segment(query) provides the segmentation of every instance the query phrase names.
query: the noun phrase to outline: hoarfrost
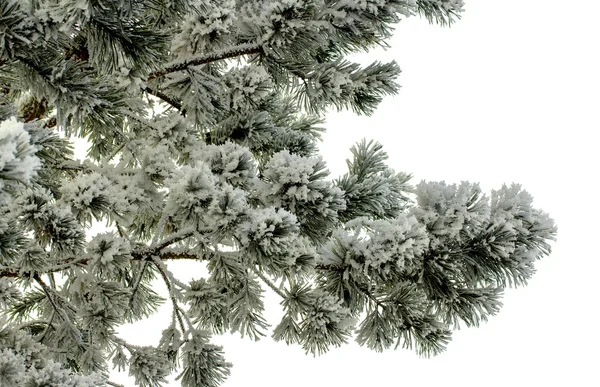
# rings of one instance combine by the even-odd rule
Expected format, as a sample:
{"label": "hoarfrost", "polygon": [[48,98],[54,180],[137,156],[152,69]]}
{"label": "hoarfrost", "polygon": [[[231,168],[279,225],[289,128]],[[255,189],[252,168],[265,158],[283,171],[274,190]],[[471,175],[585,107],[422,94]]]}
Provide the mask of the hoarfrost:
{"label": "hoarfrost", "polygon": [[16,120],[16,118],[11,118],[0,123],[0,203],[3,199],[6,187],[13,186],[13,181],[20,182],[26,184],[36,175],[36,171],[41,165],[40,161],[35,155],[36,148],[31,145],[31,139],[29,133],[24,129],[24,125]]}

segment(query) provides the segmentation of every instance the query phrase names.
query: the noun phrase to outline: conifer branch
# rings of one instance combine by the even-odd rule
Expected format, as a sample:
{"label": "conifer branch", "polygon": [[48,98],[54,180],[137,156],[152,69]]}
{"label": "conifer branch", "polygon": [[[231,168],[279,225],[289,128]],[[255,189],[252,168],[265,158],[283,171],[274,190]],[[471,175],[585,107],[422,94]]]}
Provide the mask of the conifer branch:
{"label": "conifer branch", "polygon": [[[86,266],[89,262],[89,258],[85,257],[71,257],[66,259],[62,263],[52,267],[42,272],[20,271],[19,269],[7,267],[0,269],[0,278],[4,277],[9,278],[30,278],[36,274],[42,274],[55,273],[72,268],[75,265]],[[163,251],[155,254],[160,260],[195,260],[199,261],[211,259],[213,253],[207,253],[204,255],[189,251]],[[149,258],[152,253],[149,249],[142,249],[138,250],[135,250],[130,253],[133,260],[138,261],[150,259]]]}
{"label": "conifer branch", "polygon": [[155,130],[159,129],[151,123],[151,122],[137,116],[137,115],[130,111],[126,111],[125,110],[124,115],[130,119],[138,123],[148,127]]}
{"label": "conifer branch", "polygon": [[163,232],[165,227],[168,216],[166,211],[165,213],[164,210],[161,216],[157,225],[157,227],[150,244],[150,248],[153,249],[157,243],[158,239]]}
{"label": "conifer branch", "polygon": [[[242,9],[239,2],[205,1],[198,11],[188,0],[166,1],[140,0],[107,7],[96,1],[88,2],[94,17],[84,16],[76,5],[58,11],[51,0],[37,0],[33,8],[18,0],[0,1],[1,56],[0,116],[9,130],[0,134],[9,158],[0,155],[0,277],[1,302],[8,305],[12,326],[50,352],[73,380],[111,359],[127,368],[140,386],[163,384],[179,359],[182,363],[181,386],[217,386],[229,375],[229,365],[198,325],[216,331],[237,331],[255,338],[265,335],[263,291],[269,288],[282,298],[286,315],[273,334],[318,353],[343,343],[350,333],[348,318],[367,312],[358,342],[376,349],[392,345],[393,337],[425,354],[439,352],[447,340],[446,324],[461,320],[473,325],[499,310],[500,285],[524,283],[533,273],[534,260],[550,253],[548,243],[556,232],[552,219],[531,206],[527,193],[511,187],[493,193],[491,201],[479,200],[472,186],[421,185],[413,190],[407,183],[408,175],[393,173],[380,146],[364,142],[354,149],[348,173],[336,182],[328,180],[324,163],[316,161],[319,115],[330,106],[370,114],[385,95],[396,93],[397,64],[376,62],[365,68],[343,57],[387,41],[400,15],[418,14],[448,25],[463,8],[463,0],[378,1],[365,8],[355,2],[295,2],[292,6],[266,1]],[[170,325],[157,347],[131,345],[111,333],[121,324],[149,316],[162,300],[153,280],[160,274],[173,308]],[[185,284],[168,269],[168,260],[209,261],[210,278]],[[54,133],[58,129],[90,142],[89,162],[68,161],[69,144]],[[92,217],[113,225],[108,232],[86,241],[83,231]],[[27,380],[31,366],[27,363],[7,384]],[[128,157],[116,167],[107,163],[126,152]],[[161,144],[148,151],[143,148],[157,139]],[[228,239],[234,251],[219,251]],[[105,376],[105,386],[123,387]],[[314,263],[314,253],[331,259]],[[427,249],[438,245],[434,261]],[[288,256],[295,257],[295,269],[289,267]],[[14,179],[28,183],[13,189]],[[418,200],[408,200],[407,191],[415,194]]]}
{"label": "conifer branch", "polygon": [[185,116],[185,111],[181,103],[175,99],[158,90],[148,87],[142,89],[149,94],[150,94],[160,99],[176,109],[181,112],[182,115]]}
{"label": "conifer branch", "polygon": [[125,142],[120,145],[116,146],[114,150],[106,157],[105,162],[109,162],[120,152],[126,147],[127,143]]}
{"label": "conifer branch", "polygon": [[111,340],[120,345],[126,349],[132,354],[133,354],[135,350],[138,346],[130,344],[123,339],[113,334],[113,335],[110,336]]}
{"label": "conifer branch", "polygon": [[46,165],[53,169],[68,172],[91,171],[89,167],[85,166],[81,163],[74,160],[65,161],[58,163],[46,162]]}
{"label": "conifer branch", "polygon": [[158,252],[172,244],[179,242],[195,234],[195,230],[193,228],[189,228],[180,231],[171,235],[167,237],[162,241],[156,244],[152,250],[155,252]]}
{"label": "conifer branch", "polygon": [[257,54],[264,53],[260,44],[242,44],[232,48],[210,53],[204,55],[178,62],[174,62],[162,69],[152,74],[148,77],[148,81],[150,81],[168,74],[185,70],[192,66],[196,66],[213,62],[226,59],[229,59],[245,55]]}
{"label": "conifer branch", "polygon": [[366,296],[370,300],[375,303],[378,307],[380,307],[384,308],[385,306],[384,302],[380,300],[370,292],[367,286],[363,284],[355,284],[357,285],[357,289]]}
{"label": "conifer branch", "polygon": [[[208,255],[203,255],[188,251],[164,251],[154,255],[158,258],[162,260],[208,260],[212,254]],[[134,260],[139,260],[146,259],[146,253],[140,253],[135,251],[131,253]]]}
{"label": "conifer branch", "polygon": [[252,271],[267,285],[276,293],[281,297],[284,299],[288,299],[284,292],[281,291],[275,284],[256,268],[252,268]]}
{"label": "conifer branch", "polygon": [[67,315],[63,308],[60,308],[57,304],[54,295],[58,296],[43,280],[38,273],[33,274],[33,278],[41,287],[52,306],[55,312],[61,316],[65,324],[66,324],[75,332],[76,332],[80,342],[81,342],[81,332],[74,324]]}
{"label": "conifer branch", "polygon": [[326,271],[333,271],[338,272],[343,271],[347,268],[343,266],[333,265],[318,264],[313,267],[317,270]]}
{"label": "conifer branch", "polygon": [[53,317],[54,311],[53,309],[51,317],[49,320],[43,320],[39,319],[27,321],[20,324],[15,327],[15,330],[19,330],[24,329],[30,326],[39,325],[46,325],[46,326],[50,324]]}
{"label": "conifer branch", "polygon": [[153,256],[152,259],[162,278],[169,292],[169,296],[173,306],[173,310],[175,314],[179,324],[183,337],[187,338],[188,331],[185,327],[182,316],[183,311],[179,308],[178,302],[176,298],[171,280],[174,277],[168,273],[163,266],[163,263],[158,258]]}
{"label": "conifer branch", "polygon": [[54,310],[53,310],[49,320],[47,323],[47,324],[44,329],[40,335],[38,340],[39,342],[43,342],[44,339],[52,326],[52,324],[56,315],[56,311]]}
{"label": "conifer branch", "polygon": [[139,272],[135,279],[134,283],[131,289],[131,294],[129,300],[129,305],[131,308],[134,302],[134,299],[140,286],[141,282],[143,278],[143,275],[148,265],[148,258],[150,257],[145,257]]}

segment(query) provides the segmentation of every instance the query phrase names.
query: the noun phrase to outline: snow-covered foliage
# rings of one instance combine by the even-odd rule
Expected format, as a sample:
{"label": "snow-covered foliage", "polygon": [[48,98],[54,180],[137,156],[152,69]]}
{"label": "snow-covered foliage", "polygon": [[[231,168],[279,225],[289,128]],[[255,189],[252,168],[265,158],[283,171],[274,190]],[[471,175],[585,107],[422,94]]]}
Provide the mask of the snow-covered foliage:
{"label": "snow-covered foliage", "polygon": [[[118,1],[64,0],[4,0],[0,4],[0,320],[0,385],[23,387],[84,387],[116,385],[108,380],[112,367],[129,372],[138,386],[159,387],[174,372],[183,387],[220,385],[231,371],[222,349],[210,343],[211,335],[232,332],[257,340],[269,334],[270,323],[264,319],[263,291],[272,291],[282,297],[283,319],[273,324],[272,338],[301,346],[307,353],[320,354],[351,339],[378,351],[398,344],[428,356],[443,351],[458,324],[474,325],[498,312],[504,287],[524,285],[534,272],[534,261],[548,254],[557,229],[548,215],[533,207],[531,196],[518,185],[506,186],[485,197],[475,183],[424,182],[411,187],[409,175],[389,168],[382,145],[364,140],[352,148],[347,173],[332,180],[318,149],[324,113],[333,108],[371,114],[385,95],[396,93],[399,68],[394,62],[361,66],[346,59],[349,54],[387,44],[395,23],[415,14],[444,25],[456,20],[465,7],[462,0],[122,0]],[[164,301],[171,305],[173,318],[157,346],[135,346],[119,335],[119,326],[150,317]],[[210,274],[185,284],[168,267],[171,260],[205,261]],[[69,135],[87,139],[90,148],[84,161],[74,159]],[[167,294],[157,294],[157,281],[165,284]],[[89,228],[101,224],[107,229],[99,233]]]}
{"label": "snow-covered foliage", "polygon": [[48,358],[52,350],[41,344],[28,334],[20,330],[16,330],[6,325],[6,320],[0,320],[0,386],[21,387],[40,387],[44,386],[63,387],[96,387],[105,386],[105,377],[97,373],[92,373],[88,375],[81,375],[64,368],[60,363]]}
{"label": "snow-covered foliage", "polygon": [[[10,191],[18,188],[19,183],[24,185],[28,183],[35,174],[40,165],[40,160],[35,155],[36,149],[31,143],[30,135],[24,128],[23,123],[18,122],[14,117],[0,123],[0,203],[7,201]],[[2,221],[0,221],[0,230],[2,227]]]}

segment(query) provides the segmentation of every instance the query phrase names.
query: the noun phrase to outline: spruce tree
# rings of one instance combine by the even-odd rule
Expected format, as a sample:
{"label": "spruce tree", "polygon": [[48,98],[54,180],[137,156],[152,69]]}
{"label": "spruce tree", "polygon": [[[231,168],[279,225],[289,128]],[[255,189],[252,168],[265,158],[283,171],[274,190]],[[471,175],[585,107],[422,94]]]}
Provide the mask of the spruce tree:
{"label": "spruce tree", "polygon": [[[1,0],[0,9],[0,386],[108,386],[112,367],[128,370],[140,387],[159,386],[174,372],[183,387],[220,385],[231,371],[221,347],[211,344],[211,335],[234,331],[255,340],[267,335],[301,347],[309,354],[320,354],[351,339],[378,352],[391,347],[413,348],[424,357],[443,351],[458,325],[475,326],[500,310],[503,288],[524,285],[534,273],[534,261],[548,254],[557,229],[548,215],[532,206],[532,197],[518,185],[504,186],[486,196],[475,183],[409,182],[410,175],[389,168],[382,145],[364,140],[354,146],[345,175],[331,179],[318,149],[325,111],[348,108],[359,114],[371,114],[384,96],[397,93],[398,64],[375,62],[365,68],[345,58],[387,44],[396,22],[415,15],[445,26],[457,20],[465,5],[457,0]],[[164,301],[172,306],[172,319],[156,345],[134,346],[118,334],[118,326],[150,317]],[[184,284],[168,267],[173,260],[188,260],[207,267],[210,275]],[[284,317],[270,326],[263,316],[263,291],[279,294]],[[85,161],[74,160],[72,138],[84,138],[90,146]],[[163,295],[155,289],[161,281],[169,291]],[[106,225],[106,232],[93,232],[96,224]]]}

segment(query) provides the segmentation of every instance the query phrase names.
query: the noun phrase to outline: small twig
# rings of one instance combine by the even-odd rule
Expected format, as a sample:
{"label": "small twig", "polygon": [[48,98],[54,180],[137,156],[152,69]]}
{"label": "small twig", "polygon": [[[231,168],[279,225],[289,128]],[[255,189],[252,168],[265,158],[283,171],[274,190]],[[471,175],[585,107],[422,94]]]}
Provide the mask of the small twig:
{"label": "small twig", "polygon": [[54,275],[53,273],[49,273],[47,274],[50,285],[52,289],[56,289],[56,285]]}
{"label": "small twig", "polygon": [[135,296],[136,295],[142,280],[143,275],[146,268],[148,264],[148,260],[147,262],[148,257],[146,257],[143,262],[142,265],[133,285],[130,298],[129,299],[129,306],[131,307],[133,304]]}
{"label": "small twig", "polygon": [[137,346],[127,343],[126,341],[113,334],[110,338],[116,343],[122,346],[130,352],[130,354],[133,354],[135,351]]}
{"label": "small twig", "polygon": [[187,329],[186,329],[181,315],[183,312],[180,308],[177,301],[173,287],[173,285],[170,280],[169,275],[163,266],[163,263],[158,258],[152,257],[152,259],[168,289],[175,313],[182,332],[183,337],[187,340]]}
{"label": "small twig", "polygon": [[40,335],[39,339],[37,340],[41,343],[44,339],[49,330],[52,326],[52,323],[56,314],[57,313],[53,310],[49,321],[48,321],[46,326]]}
{"label": "small twig", "polygon": [[265,275],[255,268],[252,268],[252,271],[275,292],[284,299],[288,299],[284,292],[281,291],[272,281],[268,279]]}
{"label": "small twig", "polygon": [[244,55],[262,53],[262,47],[257,44],[242,44],[232,48],[199,56],[195,58],[171,64],[163,69],[152,74],[148,77],[148,81],[161,77],[168,74],[186,70],[191,66],[195,66],[209,63],[225,59],[228,59]]}
{"label": "small twig", "polygon": [[108,162],[109,162],[123,149],[126,145],[126,143],[122,143],[122,144],[116,147],[111,154],[107,157],[105,161]]}
{"label": "small twig", "polygon": [[[63,314],[60,312],[65,312],[61,310],[55,302],[55,301],[53,297],[50,293],[51,291],[47,284],[43,281],[39,275],[39,274],[35,273],[33,276],[34,280],[39,283],[46,296],[47,297],[56,313]],[[66,322],[70,320],[64,316],[62,317],[66,319],[65,323]]]}
{"label": "small twig", "polygon": [[[21,271],[17,268],[4,267],[0,269],[0,278],[4,277],[11,278],[30,278],[36,273],[40,274],[53,273],[59,272],[63,270],[71,268],[76,264],[87,265],[89,261],[89,257],[72,258],[67,259],[65,263],[60,264],[46,270],[42,273],[38,272]],[[154,254],[162,260],[210,260],[212,253],[205,255],[187,251],[167,251]],[[138,249],[131,252],[132,260],[137,261],[147,260],[152,253],[152,251],[146,248],[142,249]]]}
{"label": "small twig", "polygon": [[81,333],[79,330],[69,318],[64,310],[64,309],[58,307],[54,298],[51,293],[55,294],[51,288],[49,288],[47,284],[41,278],[37,272],[33,276],[34,279],[42,288],[47,297],[56,313],[60,315],[64,321],[72,330],[78,334],[81,343]]}
{"label": "small twig", "polygon": [[346,270],[344,266],[332,265],[315,265],[315,270],[328,271],[333,271],[338,272]]}
{"label": "small twig", "polygon": [[116,226],[118,233],[120,237],[124,238],[129,241],[129,237],[125,231],[123,229],[118,222],[119,221],[115,221]]}
{"label": "small twig", "polygon": [[176,243],[193,235],[194,231],[193,227],[188,229],[185,229],[176,233],[172,234],[159,243],[158,243],[152,248],[156,253],[174,243]]}
{"label": "small twig", "polygon": [[146,88],[142,90],[160,99],[173,107],[178,110],[185,116],[185,112],[181,103],[173,98],[170,97],[164,93],[158,90],[155,90],[149,87],[146,87]]}
{"label": "small twig", "polygon": [[158,128],[151,123],[151,122],[137,116],[133,113],[129,111],[123,111],[123,114],[127,117],[134,121],[146,126],[159,132],[159,128]]}
{"label": "small twig", "polygon": [[364,285],[356,284],[357,289],[361,292],[366,296],[379,307],[385,308],[384,302],[383,302],[375,297]]}
{"label": "small twig", "polygon": [[79,162],[74,160],[68,160],[60,163],[51,162],[46,162],[45,166],[46,165],[50,166],[51,168],[56,169],[63,171],[74,171],[72,172],[84,171],[88,169],[88,167],[83,165]]}
{"label": "small twig", "polygon": [[[49,321],[45,320],[41,320],[37,319],[39,320],[33,320],[21,323],[21,324],[18,325],[13,329],[18,330],[23,329],[29,326],[42,324],[47,325],[49,324]],[[52,320],[52,315],[51,318]]]}
{"label": "small twig", "polygon": [[160,234],[164,231],[164,228],[168,217],[167,212],[163,212],[157,226],[157,228],[153,237],[151,241],[150,246],[151,249],[155,248],[157,242]]}

